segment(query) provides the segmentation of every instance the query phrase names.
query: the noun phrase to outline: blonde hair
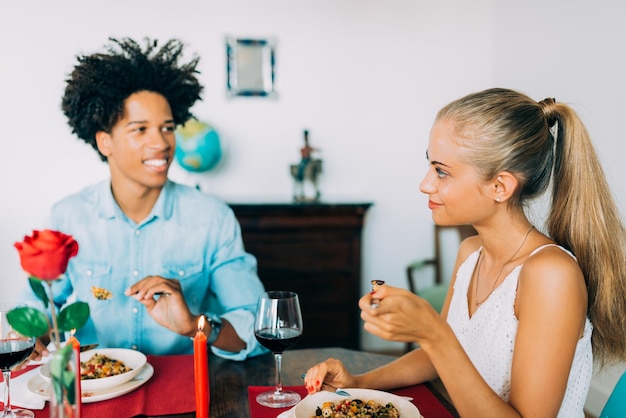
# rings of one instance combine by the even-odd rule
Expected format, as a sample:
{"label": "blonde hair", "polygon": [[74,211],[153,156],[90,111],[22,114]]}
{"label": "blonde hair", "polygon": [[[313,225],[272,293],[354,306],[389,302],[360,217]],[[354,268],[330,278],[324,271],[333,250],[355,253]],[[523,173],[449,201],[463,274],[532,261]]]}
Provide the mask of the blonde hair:
{"label": "blonde hair", "polygon": [[475,166],[484,180],[491,180],[501,171],[511,172],[519,179],[519,185],[510,203],[523,208],[529,200],[540,195],[548,189],[552,179],[552,193],[546,231],[553,240],[574,253],[582,270],[588,288],[588,315],[594,327],[592,338],[594,355],[602,364],[626,361],[626,233],[598,158],[584,124],[573,109],[567,105],[548,98],[538,103],[520,92],[496,88],[468,95],[447,105],[437,115],[437,120],[449,120],[455,123],[455,132],[462,141],[467,162]]}

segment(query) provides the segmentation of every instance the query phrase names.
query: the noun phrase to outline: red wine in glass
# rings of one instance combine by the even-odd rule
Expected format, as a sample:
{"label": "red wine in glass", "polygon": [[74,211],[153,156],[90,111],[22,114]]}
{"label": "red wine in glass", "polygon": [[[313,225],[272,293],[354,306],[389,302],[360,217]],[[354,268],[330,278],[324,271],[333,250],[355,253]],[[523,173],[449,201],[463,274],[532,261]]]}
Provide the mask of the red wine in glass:
{"label": "red wine in glass", "polygon": [[264,346],[273,352],[276,366],[276,382],[274,391],[267,391],[259,394],[256,398],[257,402],[265,406],[276,408],[286,407],[294,405],[302,398],[297,392],[283,390],[281,382],[281,364],[283,351],[293,346],[300,338],[302,334],[302,317],[297,293],[285,291],[269,291],[259,298],[256,314],[254,331],[256,339]]}
{"label": "red wine in glass", "polygon": [[279,328],[275,329],[265,328],[255,332],[256,339],[265,347],[272,351],[274,353],[281,353],[295,344],[300,338],[302,334],[301,330],[293,328]]}
{"label": "red wine in glass", "polygon": [[0,340],[0,370],[7,372],[30,356],[34,349],[35,345],[34,339],[6,339]]}
{"label": "red wine in glass", "polygon": [[7,418],[30,418],[34,417],[34,412],[24,409],[12,409],[10,403],[10,378],[11,370],[28,358],[33,351],[35,346],[35,338],[29,338],[20,336],[13,330],[8,321],[7,316],[9,309],[5,304],[0,307],[0,367],[6,386],[4,392],[6,397],[3,399],[4,407],[4,411],[0,413],[0,417]]}

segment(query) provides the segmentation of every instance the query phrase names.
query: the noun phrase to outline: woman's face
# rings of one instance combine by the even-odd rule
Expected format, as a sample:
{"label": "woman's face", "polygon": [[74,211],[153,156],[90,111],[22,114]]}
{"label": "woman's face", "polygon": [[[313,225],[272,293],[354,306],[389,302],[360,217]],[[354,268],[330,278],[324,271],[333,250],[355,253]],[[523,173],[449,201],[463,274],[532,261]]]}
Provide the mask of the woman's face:
{"label": "woman's face", "polygon": [[480,221],[481,217],[487,216],[485,204],[493,203],[493,199],[489,199],[485,194],[485,184],[480,180],[477,170],[472,166],[463,162],[463,155],[465,151],[454,133],[454,124],[450,121],[442,120],[435,123],[432,128],[430,135],[427,156],[429,163],[429,169],[420,185],[420,190],[429,196],[428,205],[432,212],[432,217],[436,224],[443,225],[475,224]]}
{"label": "woman's face", "polygon": [[102,153],[107,156],[114,186],[129,187],[137,186],[141,189],[161,188],[165,183],[167,179],[168,170],[173,158],[175,149],[175,126],[169,104],[163,96],[157,93],[145,91],[140,91],[129,96],[124,103],[124,113],[122,118],[118,120],[109,133],[100,132],[99,148]]}

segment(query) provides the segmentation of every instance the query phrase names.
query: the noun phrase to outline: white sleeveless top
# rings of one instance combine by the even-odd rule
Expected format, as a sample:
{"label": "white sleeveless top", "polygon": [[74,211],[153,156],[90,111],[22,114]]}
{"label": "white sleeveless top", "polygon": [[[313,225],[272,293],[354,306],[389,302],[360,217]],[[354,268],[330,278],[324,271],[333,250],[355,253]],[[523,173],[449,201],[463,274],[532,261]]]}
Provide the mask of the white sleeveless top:
{"label": "white sleeveless top", "polygon": [[[485,381],[503,400],[508,401],[510,393],[510,385],[513,351],[519,322],[514,311],[519,275],[522,265],[515,267],[470,318],[467,295],[472,275],[482,247],[469,256],[460,267],[457,274],[447,320],[465,351]],[[593,361],[591,343],[592,325],[587,317],[582,338],[578,341],[563,401],[558,416],[563,418],[584,417],[583,409],[591,381],[593,369]],[[532,251],[531,256],[543,248],[553,244],[549,244]],[[561,247],[557,246],[572,256],[568,251]]]}

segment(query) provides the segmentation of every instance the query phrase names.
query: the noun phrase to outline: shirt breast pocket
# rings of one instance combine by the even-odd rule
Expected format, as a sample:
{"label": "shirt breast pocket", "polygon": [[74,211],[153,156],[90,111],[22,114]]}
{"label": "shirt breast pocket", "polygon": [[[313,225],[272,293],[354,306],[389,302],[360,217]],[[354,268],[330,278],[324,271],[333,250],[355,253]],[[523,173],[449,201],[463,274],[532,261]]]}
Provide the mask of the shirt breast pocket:
{"label": "shirt breast pocket", "polygon": [[[107,301],[122,296],[125,288],[125,283],[112,280],[112,268],[109,263],[81,261],[74,264],[73,269],[73,277],[72,284],[79,300],[91,302],[96,301]],[[91,303],[92,309],[95,304]]]}
{"label": "shirt breast pocket", "polygon": [[179,261],[169,263],[167,262],[163,264],[161,277],[175,279],[180,282],[185,299],[191,309],[199,308],[206,295],[208,294],[209,280],[205,277],[203,264],[196,261],[190,262]]}
{"label": "shirt breast pocket", "polygon": [[181,283],[189,280],[193,280],[202,275],[203,269],[202,263],[194,262],[182,262],[167,263],[163,264],[161,276],[166,278],[179,280]]}

